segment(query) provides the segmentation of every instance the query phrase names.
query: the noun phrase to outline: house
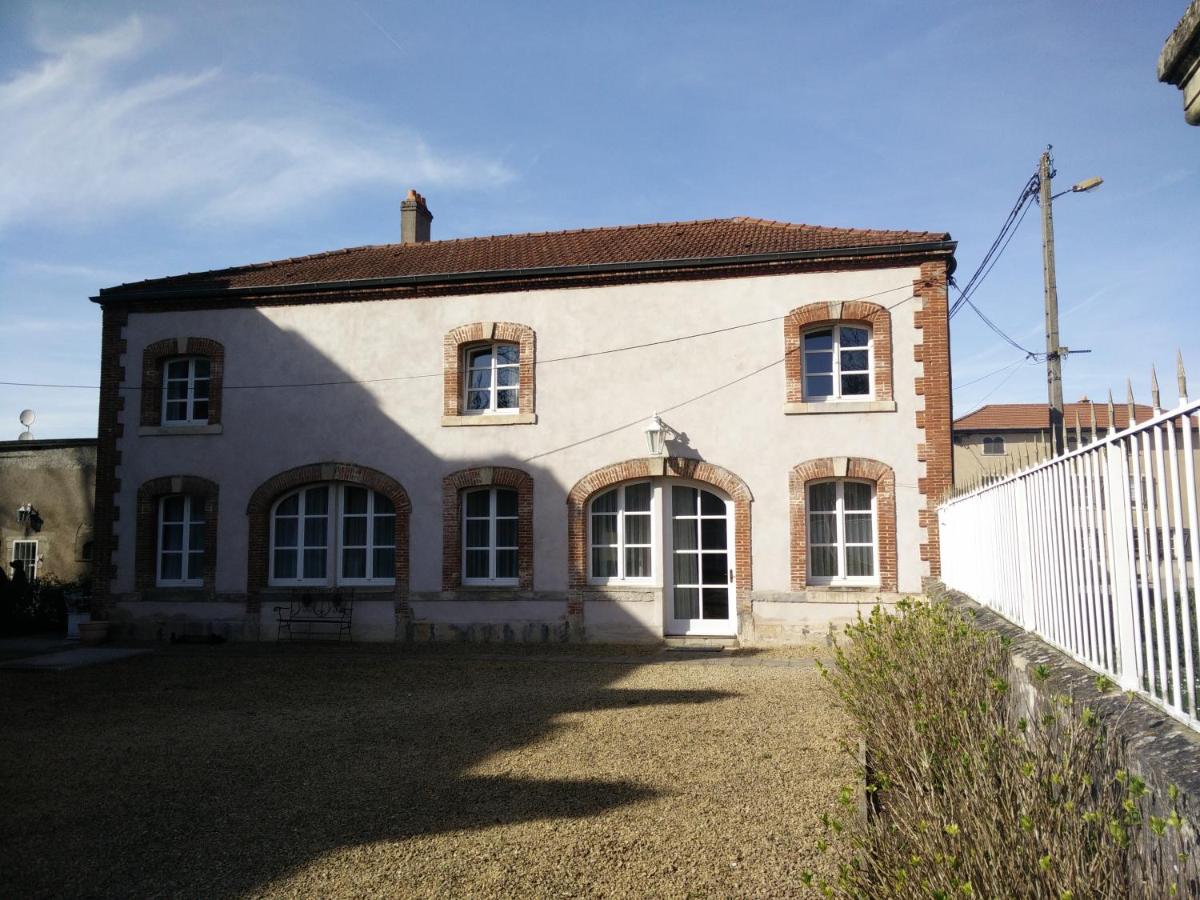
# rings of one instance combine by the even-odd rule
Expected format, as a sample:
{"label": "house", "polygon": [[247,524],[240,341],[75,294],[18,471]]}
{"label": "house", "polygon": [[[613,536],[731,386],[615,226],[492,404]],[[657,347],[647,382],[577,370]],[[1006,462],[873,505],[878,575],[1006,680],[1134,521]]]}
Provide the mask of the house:
{"label": "house", "polygon": [[402,205],[402,242],[121,285],[93,297],[103,310],[95,591],[118,633],[154,636],[185,627],[250,639],[275,637],[275,607],[303,596],[353,595],[354,636],[365,639],[658,640],[665,635],[719,636],[748,642],[795,637],[853,617],[859,606],[917,591],[938,566],[937,500],[951,484],[947,284],[956,246],[947,233],[830,228],[739,218],[434,241],[426,200],[412,191]]}
{"label": "house", "polygon": [[90,439],[18,440],[0,442],[0,536],[7,573],[12,574],[11,563],[20,559],[27,575],[33,578],[75,581],[87,575],[91,567],[93,544],[93,502],[95,490],[97,441]]}

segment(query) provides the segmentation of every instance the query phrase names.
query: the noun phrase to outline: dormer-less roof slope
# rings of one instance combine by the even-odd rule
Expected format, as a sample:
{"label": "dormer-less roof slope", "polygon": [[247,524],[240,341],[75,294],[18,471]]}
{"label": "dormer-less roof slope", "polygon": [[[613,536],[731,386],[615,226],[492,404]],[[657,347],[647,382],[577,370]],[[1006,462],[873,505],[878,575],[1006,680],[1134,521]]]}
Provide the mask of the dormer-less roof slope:
{"label": "dormer-less roof slope", "polygon": [[[1045,430],[1049,428],[1049,408],[1047,404],[1027,403],[1019,404],[988,404],[954,421],[953,431],[990,431],[1013,430],[1028,431]],[[1064,421],[1069,430],[1073,428],[1077,415],[1082,427],[1089,429],[1093,405],[1098,428],[1108,428],[1108,412],[1106,403],[1076,402],[1064,403]],[[1126,405],[1122,403],[1114,406],[1117,429],[1128,428],[1128,414]],[[1142,404],[1135,404],[1136,421],[1143,422],[1153,417],[1152,407]]]}
{"label": "dormer-less roof slope", "polygon": [[614,268],[662,268],[664,263],[696,263],[715,260],[744,261],[757,258],[930,253],[953,254],[954,245],[948,233],[832,228],[740,217],[732,218],[359,247],[258,264],[126,284],[102,290],[97,301],[187,296],[287,287],[409,280],[433,282],[467,276],[525,275],[566,270],[610,270]]}

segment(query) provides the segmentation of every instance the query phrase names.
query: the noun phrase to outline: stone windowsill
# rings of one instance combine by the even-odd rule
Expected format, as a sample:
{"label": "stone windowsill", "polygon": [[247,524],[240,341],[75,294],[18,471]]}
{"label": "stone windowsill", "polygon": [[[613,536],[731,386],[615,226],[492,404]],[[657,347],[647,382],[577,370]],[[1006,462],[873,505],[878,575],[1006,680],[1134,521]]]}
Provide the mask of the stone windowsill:
{"label": "stone windowsill", "polygon": [[222,434],[223,426],[219,424],[166,426],[140,426],[137,432],[139,436],[189,436]]}
{"label": "stone windowsill", "polygon": [[441,422],[442,427],[479,426],[506,425],[519,425],[536,424],[537,418],[536,413],[520,414],[491,414],[443,416]]}
{"label": "stone windowsill", "polygon": [[787,402],[784,409],[785,415],[868,413],[882,413],[895,412],[897,408],[895,400],[875,401],[842,401],[820,402]]}

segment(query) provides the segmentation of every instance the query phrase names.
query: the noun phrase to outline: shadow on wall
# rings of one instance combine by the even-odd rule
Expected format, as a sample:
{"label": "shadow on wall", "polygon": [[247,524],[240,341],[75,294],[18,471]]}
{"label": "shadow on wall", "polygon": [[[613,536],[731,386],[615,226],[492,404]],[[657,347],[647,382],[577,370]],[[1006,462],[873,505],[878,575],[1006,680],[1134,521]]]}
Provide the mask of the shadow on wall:
{"label": "shadow on wall", "polygon": [[[52,679],[0,678],[0,700],[27,713],[0,735],[0,756],[23,760],[20,782],[0,776],[6,797],[0,854],[8,892],[18,896],[250,896],[339,850],[390,841],[388,870],[364,868],[357,875],[380,878],[368,890],[405,895],[423,849],[401,846],[449,832],[490,828],[534,820],[584,818],[651,798],[656,792],[633,781],[594,776],[592,752],[571,740],[566,716],[650,706],[708,703],[734,696],[717,690],[632,689],[613,686],[637,666],[515,659],[501,662],[415,650],[400,654],[386,648],[268,648],[228,645],[216,648],[185,648]],[[548,768],[564,777],[507,774]],[[301,892],[325,893],[331,884],[309,883]],[[538,754],[565,749],[569,755],[539,761]],[[501,756],[524,747],[532,757]]]}

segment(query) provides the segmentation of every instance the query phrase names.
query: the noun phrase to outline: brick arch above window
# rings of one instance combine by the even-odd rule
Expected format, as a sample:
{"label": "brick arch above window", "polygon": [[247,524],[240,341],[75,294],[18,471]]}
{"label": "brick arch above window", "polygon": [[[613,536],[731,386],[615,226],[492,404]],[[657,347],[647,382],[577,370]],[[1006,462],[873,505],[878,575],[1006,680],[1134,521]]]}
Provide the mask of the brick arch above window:
{"label": "brick arch above window", "polygon": [[579,589],[587,586],[587,538],[586,515],[587,502],[599,491],[626,481],[664,476],[691,480],[711,485],[727,494],[734,503],[734,534],[735,586],[740,593],[752,590],[751,504],[754,496],[742,478],[724,468],[702,460],[678,457],[662,459],[662,471],[658,470],[656,459],[636,458],[597,469],[580,479],[567,494],[569,587]]}
{"label": "brick arch above window", "polygon": [[150,479],[138,488],[136,510],[135,589],[141,591],[152,589],[156,586],[157,576],[159,525],[159,508],[162,498],[171,495],[185,495],[202,499],[204,522],[204,554],[202,568],[202,591],[210,595],[215,592],[219,487],[217,483],[198,476],[176,475]]}
{"label": "brick arch above window", "polygon": [[[444,392],[443,425],[472,424],[532,424],[535,420],[535,370],[536,336],[534,330],[526,325],[509,322],[477,322],[457,326],[445,335],[443,344],[444,364]],[[473,345],[487,343],[512,343],[518,345],[520,355],[518,373],[518,414],[465,416],[464,403],[465,351]]]}
{"label": "brick arch above window", "polygon": [[829,479],[846,479],[870,482],[875,486],[877,556],[879,563],[879,590],[896,592],[898,581],[895,478],[894,470],[886,464],[874,459],[855,457],[827,457],[809,460],[794,467],[789,474],[791,587],[795,591],[805,590],[808,584],[808,501],[807,488],[811,482]]}
{"label": "brick arch above window", "polygon": [[210,338],[194,337],[179,337],[164,339],[147,345],[143,351],[141,386],[141,415],[140,424],[145,427],[162,426],[164,365],[172,358],[185,357],[206,357],[210,362],[209,401],[208,423],[215,426],[221,424],[224,363],[224,349],[222,344]]}
{"label": "brick arch above window", "polygon": [[805,403],[803,387],[803,354],[802,337],[805,332],[816,327],[843,324],[865,324],[871,329],[874,393],[874,401],[893,402],[892,343],[891,314],[885,306],[867,301],[824,301],[808,304],[791,310],[784,320],[785,362],[788,403]]}
{"label": "brick arch above window", "polygon": [[270,544],[270,514],[274,502],[287,492],[307,484],[326,482],[338,482],[362,486],[386,495],[395,507],[395,592],[407,596],[409,573],[409,525],[411,502],[405,489],[397,480],[375,469],[345,462],[326,462],[302,466],[287,470],[269,478],[252,493],[246,510],[249,521],[247,587],[251,593],[263,590],[268,584]]}
{"label": "brick arch above window", "polygon": [[510,488],[517,492],[518,510],[518,583],[517,590],[533,591],[534,571],[533,480],[528,473],[514,468],[497,466],[472,468],[456,471],[443,478],[443,565],[442,588],[445,592],[462,588],[463,554],[462,549],[462,492],[471,488],[494,487]]}

